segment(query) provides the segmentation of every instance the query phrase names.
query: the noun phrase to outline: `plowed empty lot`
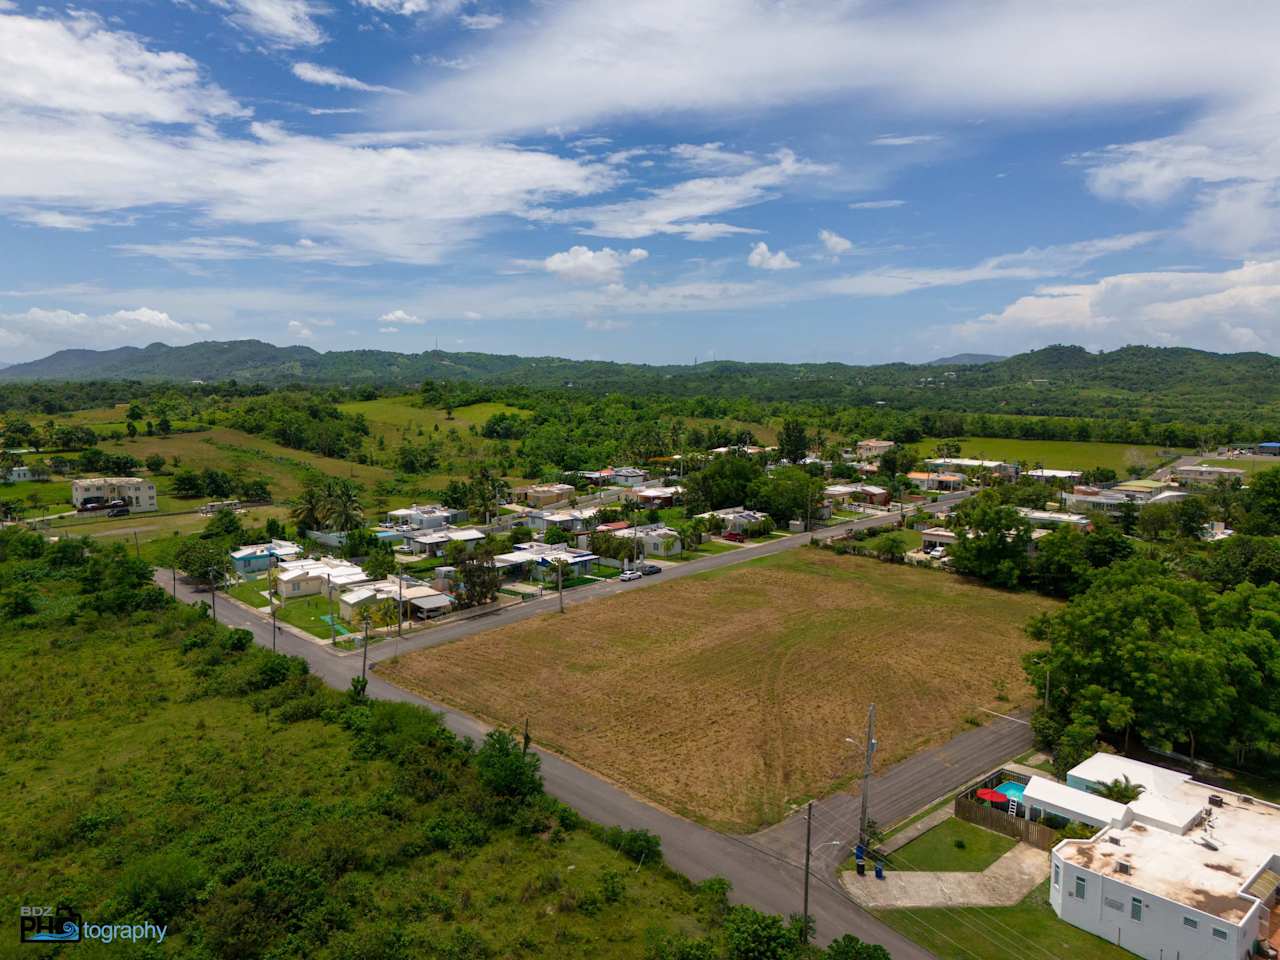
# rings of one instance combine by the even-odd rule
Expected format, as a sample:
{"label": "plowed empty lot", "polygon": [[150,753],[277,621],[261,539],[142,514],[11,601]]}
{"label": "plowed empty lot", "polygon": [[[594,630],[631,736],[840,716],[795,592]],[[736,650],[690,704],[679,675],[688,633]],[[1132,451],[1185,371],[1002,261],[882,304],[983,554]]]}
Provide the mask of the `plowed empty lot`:
{"label": "plowed empty lot", "polygon": [[379,671],[401,685],[494,721],[520,725],[528,716],[535,739],[630,788],[686,815],[732,830],[749,830],[781,818],[790,802],[822,794],[860,770],[861,748],[844,742],[847,735],[861,741],[868,703],[877,702],[881,767],[954,734],[984,707],[1005,711],[1030,698],[1018,661],[1030,645],[1021,628],[1029,616],[1052,605],[1041,597],[995,592],[944,574],[802,548],[725,569],[603,599],[404,657]]}

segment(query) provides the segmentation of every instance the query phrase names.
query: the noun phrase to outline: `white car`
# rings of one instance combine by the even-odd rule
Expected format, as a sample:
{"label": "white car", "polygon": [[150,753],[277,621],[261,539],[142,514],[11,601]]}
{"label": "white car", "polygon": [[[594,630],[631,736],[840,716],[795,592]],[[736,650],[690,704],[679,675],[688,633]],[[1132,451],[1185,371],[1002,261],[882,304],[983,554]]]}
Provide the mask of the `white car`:
{"label": "white car", "polygon": [[640,571],[636,570],[627,570],[622,573],[619,578],[621,582],[628,582],[642,579],[642,575]]}

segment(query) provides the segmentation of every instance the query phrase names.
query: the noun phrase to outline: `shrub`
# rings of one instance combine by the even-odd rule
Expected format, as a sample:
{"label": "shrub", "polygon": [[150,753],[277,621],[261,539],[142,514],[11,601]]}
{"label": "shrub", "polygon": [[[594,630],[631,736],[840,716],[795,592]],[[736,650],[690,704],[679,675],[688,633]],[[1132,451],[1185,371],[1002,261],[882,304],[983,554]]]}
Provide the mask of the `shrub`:
{"label": "shrub", "polygon": [[121,881],[121,895],[131,909],[142,915],[159,919],[174,917],[180,914],[195,897],[203,885],[204,879],[200,865],[181,851],[165,851],[134,861],[126,870]]}
{"label": "shrub", "polygon": [[610,827],[605,832],[605,841],[625,856],[638,863],[656,863],[662,860],[660,837],[644,829],[626,830],[619,827]]}

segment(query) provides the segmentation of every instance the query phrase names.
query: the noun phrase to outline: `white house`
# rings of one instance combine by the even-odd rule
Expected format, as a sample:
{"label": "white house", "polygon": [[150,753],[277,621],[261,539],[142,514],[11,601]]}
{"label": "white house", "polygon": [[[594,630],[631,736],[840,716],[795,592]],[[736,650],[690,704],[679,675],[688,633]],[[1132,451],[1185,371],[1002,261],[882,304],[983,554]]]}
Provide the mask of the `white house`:
{"label": "white house", "polygon": [[1072,483],[1079,482],[1083,476],[1082,471],[1040,468],[1025,471],[1025,476],[1044,482],[1051,482],[1064,481]]}
{"label": "white house", "polygon": [[533,529],[542,531],[554,526],[571,533],[576,533],[591,530],[595,524],[594,519],[599,512],[599,508],[591,507],[541,511],[532,511],[527,514],[528,525]]}
{"label": "white house", "polygon": [[921,532],[922,538],[921,549],[926,553],[931,553],[940,550],[945,551],[958,540],[958,536],[954,531],[941,527],[931,527]]}
{"label": "white house", "polygon": [[467,511],[439,505],[420,505],[414,504],[409,507],[388,511],[387,516],[387,523],[396,527],[409,527],[415,529],[434,529],[463,522],[467,519]]}
{"label": "white house", "polygon": [[971,472],[985,469],[996,475],[1015,480],[1020,470],[1017,465],[1001,461],[967,458],[952,458],[944,457],[924,460],[925,467],[934,472],[949,471]]}
{"label": "white house", "polygon": [[[1280,806],[1194,781],[1187,775],[1114,755],[1098,754],[1070,771],[1067,785],[1054,784],[1051,796],[1029,784],[1023,796],[1033,818],[1051,811],[1101,827],[1090,840],[1061,840],[1051,851],[1050,903],[1060,918],[1149,960],[1244,960],[1256,940],[1280,940],[1280,912],[1277,908],[1277,888],[1280,884]],[[1103,801],[1092,792],[1124,776],[1145,788],[1136,801],[1126,805]]]}
{"label": "white house", "polygon": [[1179,482],[1188,485],[1194,485],[1215,484],[1219,479],[1245,481],[1246,474],[1243,469],[1230,467],[1201,464],[1200,465],[1182,466],[1175,469],[1174,474]]}
{"label": "white house", "polygon": [[1082,514],[1061,511],[1039,510],[1031,508],[1019,507],[1017,512],[1035,526],[1074,526],[1083,531],[1091,529],[1091,522],[1089,518]]}
{"label": "white house", "polygon": [[651,508],[660,508],[673,506],[677,498],[681,497],[684,491],[682,486],[677,485],[667,486],[649,487],[637,489],[634,493],[634,497],[642,507]]}
{"label": "white house", "polygon": [[401,604],[401,619],[430,618],[443,615],[452,608],[453,602],[449,596],[411,577],[390,578],[356,587],[343,593],[340,598],[340,616],[349,622],[358,621],[360,609],[375,603],[391,600]]}
{"label": "white house", "polygon": [[468,552],[472,552],[477,543],[485,539],[485,534],[476,528],[460,528],[449,526],[443,526],[407,535],[404,541],[409,552],[425,554],[431,557],[443,556],[448,545],[453,542],[462,542]]}
{"label": "white house", "polygon": [[366,582],[369,578],[362,568],[346,560],[330,557],[317,559],[300,559],[281,563],[277,568],[276,591],[279,596],[286,599],[323,593],[330,589],[342,589]]}
{"label": "white house", "polygon": [[268,543],[246,545],[230,552],[233,567],[238,574],[259,572],[267,569],[273,561],[280,563],[295,560],[301,556],[302,550],[300,546],[288,540],[273,539]]}
{"label": "white house", "polygon": [[743,533],[771,518],[766,514],[761,512],[748,510],[742,507],[731,507],[707,512],[697,515],[705,521],[717,516],[723,522],[725,532]]}
{"label": "white house", "polygon": [[7,474],[7,482],[14,483],[33,480],[32,470],[28,465],[20,464],[10,468]]}
{"label": "white house", "polygon": [[102,477],[71,480],[71,502],[78,510],[89,504],[104,504],[120,500],[134,512],[157,511],[156,487],[153,482],[135,477]]}
{"label": "white house", "polygon": [[683,548],[680,533],[662,524],[651,524],[634,527],[612,530],[613,536],[626,540],[638,540],[641,555],[663,557],[681,553]]}
{"label": "white house", "polygon": [[639,486],[648,480],[648,472],[642,469],[630,466],[613,468],[611,482],[615,485],[630,488]]}
{"label": "white house", "polygon": [[535,579],[548,579],[553,583],[556,578],[556,564],[561,563],[566,565],[564,576],[577,577],[587,574],[598,557],[589,551],[577,549],[561,544],[546,544],[535,540],[515,546],[511,552],[494,557],[496,567],[502,575],[511,577],[528,576]]}

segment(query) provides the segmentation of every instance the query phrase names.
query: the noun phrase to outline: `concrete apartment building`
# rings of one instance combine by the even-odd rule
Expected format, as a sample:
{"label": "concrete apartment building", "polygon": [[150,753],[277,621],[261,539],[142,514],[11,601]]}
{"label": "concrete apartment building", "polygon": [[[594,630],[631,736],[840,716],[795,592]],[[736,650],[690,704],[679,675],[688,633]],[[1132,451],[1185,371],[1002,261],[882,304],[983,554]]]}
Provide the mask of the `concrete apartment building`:
{"label": "concrete apartment building", "polygon": [[948,471],[957,471],[966,473],[982,470],[989,470],[992,474],[1010,479],[1016,479],[1019,474],[1019,468],[1016,464],[1000,461],[958,457],[954,458],[931,458],[924,461],[925,466],[931,471],[937,472]]}
{"label": "concrete apartment building", "polygon": [[[1070,771],[1067,785],[1052,784],[1053,797],[1041,797],[1034,777],[1023,795],[1031,817],[1060,809],[1070,818],[1102,825],[1090,840],[1062,840],[1051,851],[1050,903],[1060,918],[1149,960],[1239,960],[1252,955],[1255,941],[1280,943],[1280,909],[1276,903],[1280,881],[1280,806],[1197,782],[1185,774],[1113,755],[1097,754]],[[1140,797],[1125,806],[1095,795],[1106,784],[1125,777],[1145,788]]]}
{"label": "concrete apartment building", "polygon": [[1202,464],[1178,467],[1174,472],[1177,480],[1181,483],[1190,485],[1205,484],[1213,484],[1221,479],[1245,481],[1246,473],[1243,469]]}
{"label": "concrete apartment building", "polygon": [[121,501],[135,513],[158,510],[156,488],[154,482],[134,477],[72,479],[71,484],[71,502],[78,510],[87,504]]}
{"label": "concrete apartment building", "polygon": [[897,445],[892,441],[871,438],[856,443],[855,452],[858,459],[866,460],[875,459]]}

